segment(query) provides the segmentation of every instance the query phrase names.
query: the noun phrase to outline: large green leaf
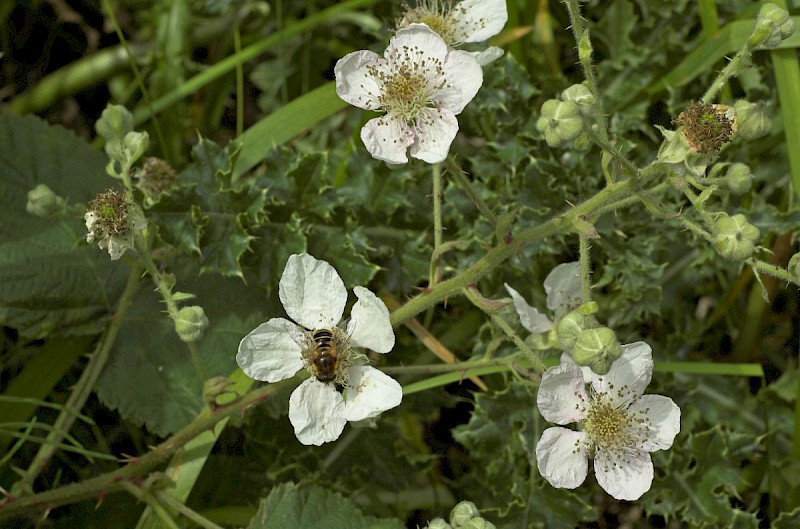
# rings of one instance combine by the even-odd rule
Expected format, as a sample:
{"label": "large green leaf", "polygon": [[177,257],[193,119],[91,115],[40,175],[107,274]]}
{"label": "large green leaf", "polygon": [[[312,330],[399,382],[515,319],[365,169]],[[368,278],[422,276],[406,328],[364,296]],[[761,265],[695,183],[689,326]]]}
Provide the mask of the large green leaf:
{"label": "large green leaf", "polygon": [[75,335],[97,333],[105,326],[104,316],[111,311],[127,277],[127,266],[110,260],[108,254],[94,246],[82,246],[78,243],[85,237],[84,221],[80,217],[38,218],[26,212],[27,192],[39,184],[46,184],[57,194],[74,203],[88,202],[99,192],[115,183],[105,175],[106,157],[70,132],[60,127],[50,126],[36,117],[23,117],[3,112],[0,116],[0,212],[0,323],[17,328],[22,335],[29,338],[43,338],[50,334]]}
{"label": "large green leaf", "polygon": [[[201,377],[195,368],[188,349],[177,337],[172,323],[164,313],[162,300],[151,289],[146,288],[141,291],[127,315],[110,358],[98,381],[97,392],[102,401],[111,408],[118,409],[123,416],[139,424],[145,424],[154,434],[165,435],[177,431],[194,419],[203,406]],[[240,340],[255,327],[267,319],[261,311],[268,304],[261,298],[263,290],[250,288],[237,279],[224,279],[217,276],[205,276],[196,283],[181,282],[180,287],[197,295],[193,302],[203,306],[210,323],[204,337],[197,343],[204,367],[209,377],[218,375],[227,376],[236,369],[235,357]],[[182,267],[176,266],[172,269],[182,277],[193,277],[199,273],[195,264]]]}
{"label": "large green leaf", "polygon": [[292,483],[286,483],[273,488],[268,497],[261,501],[258,511],[251,521],[247,529],[314,529],[323,527],[327,529],[400,529],[405,526],[398,520],[390,519],[380,519],[364,515],[354,504],[340,495],[314,485],[298,486]]}

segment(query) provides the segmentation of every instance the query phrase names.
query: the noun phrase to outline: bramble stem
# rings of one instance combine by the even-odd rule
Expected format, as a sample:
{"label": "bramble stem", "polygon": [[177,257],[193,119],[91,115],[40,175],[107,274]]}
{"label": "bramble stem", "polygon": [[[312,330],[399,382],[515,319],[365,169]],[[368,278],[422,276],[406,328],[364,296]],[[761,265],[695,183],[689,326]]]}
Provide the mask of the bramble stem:
{"label": "bramble stem", "polygon": [[442,188],[441,169],[439,164],[433,164],[432,170],[433,225],[434,249],[430,264],[429,275],[429,288],[432,288],[439,283],[439,249],[442,244],[443,234],[441,205],[442,199]]}
{"label": "bramble stem", "polygon": [[570,23],[579,52],[579,59],[583,69],[587,86],[595,98],[595,116],[597,127],[597,134],[602,141],[607,144],[609,140],[605,122],[605,116],[596,78],[591,60],[592,48],[591,42],[588,30],[584,24],[580,12],[579,4],[578,0],[565,0],[565,4],[570,18]]}
{"label": "bramble stem", "polygon": [[581,289],[582,303],[585,304],[592,301],[591,290],[591,276],[590,253],[590,246],[587,237],[580,233],[579,248],[579,256],[581,276]]}

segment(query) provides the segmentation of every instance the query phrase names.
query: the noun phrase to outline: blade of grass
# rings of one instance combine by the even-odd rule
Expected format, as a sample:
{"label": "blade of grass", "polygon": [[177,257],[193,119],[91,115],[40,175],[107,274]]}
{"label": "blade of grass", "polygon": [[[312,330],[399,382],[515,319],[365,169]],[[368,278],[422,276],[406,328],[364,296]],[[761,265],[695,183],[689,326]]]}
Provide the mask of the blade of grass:
{"label": "blade of grass", "polygon": [[294,100],[252,126],[241,136],[242,148],[235,169],[235,175],[238,176],[252,168],[262,160],[270,149],[286,142],[336,112],[348,105],[336,95],[335,86],[332,82],[320,87]]}
{"label": "blade of grass", "polygon": [[[39,405],[38,401],[42,400],[50,394],[55,386],[63,377],[78,357],[90,349],[92,337],[58,339],[46,342],[26,364],[21,372],[11,380],[3,394],[4,398],[0,402],[0,423],[25,422],[33,415]],[[0,435],[0,446],[6,446],[10,439]]]}
{"label": "blade of grass", "polygon": [[335,5],[289,25],[284,29],[256,42],[236,53],[211,66],[199,74],[189,79],[180,86],[152,102],[150,107],[137,109],[134,113],[134,125],[140,125],[168,107],[178,101],[193,94],[214,80],[226,74],[235,70],[237,64],[243,63],[253,59],[262,53],[285,41],[288,37],[305,32],[319,25],[335,20],[338,14],[357,8],[367,6],[377,2],[377,0],[350,0]]}
{"label": "blade of grass", "polygon": [[[755,23],[754,19],[747,19],[730,22],[713,36],[702,39],[697,47],[691,52],[672,70],[646,89],[647,94],[652,95],[660,92],[669,87],[674,88],[684,86],[702,74],[712,71],[716,63],[728,55],[739,50],[751,33]],[[796,32],[790,38],[785,40],[779,45],[778,49],[792,49],[800,46],[800,32]],[[800,17],[793,17],[796,27],[800,27]]]}

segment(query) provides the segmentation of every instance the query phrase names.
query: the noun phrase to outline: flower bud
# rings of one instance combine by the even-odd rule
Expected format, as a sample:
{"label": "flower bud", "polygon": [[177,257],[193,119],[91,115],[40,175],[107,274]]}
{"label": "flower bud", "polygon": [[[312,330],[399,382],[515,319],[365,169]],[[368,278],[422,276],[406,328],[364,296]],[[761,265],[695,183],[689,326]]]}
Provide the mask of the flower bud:
{"label": "flower bud", "polygon": [[729,167],[725,177],[725,183],[732,193],[739,195],[746,193],[752,187],[753,175],[748,165],[741,163],[732,163]]}
{"label": "flower bud", "polygon": [[545,101],[541,109],[541,117],[537,120],[536,128],[544,134],[547,144],[552,147],[565,146],[580,136],[583,131],[583,122],[580,110],[577,103],[573,101],[561,101],[553,99]]}
{"label": "flower bud", "polygon": [[750,257],[755,250],[755,243],[758,239],[760,234],[759,229],[748,222],[745,216],[741,214],[730,216],[723,212],[715,222],[712,232],[714,249],[723,257],[730,260],[741,261]]}
{"label": "flower bud", "polygon": [[452,526],[445,521],[444,519],[440,518],[435,518],[428,523],[427,529],[452,529]]}
{"label": "flower bud", "polygon": [[26,210],[30,214],[39,217],[48,217],[65,210],[66,200],[56,195],[46,184],[40,184],[28,192]]}
{"label": "flower bud", "polygon": [[201,306],[188,306],[180,309],[175,322],[175,331],[183,342],[193,342],[199,340],[202,336],[209,322]]}
{"label": "flower bud", "polygon": [[764,110],[764,102],[751,103],[745,100],[738,100],[734,105],[737,118],[737,127],[736,136],[746,140],[753,140],[766,135],[771,131],[772,125]]}
{"label": "flower bud", "polygon": [[775,48],[784,40],[791,36],[794,30],[794,23],[788,12],[775,4],[767,3],[762,6],[757,16],[755,29],[747,41],[747,47],[751,49],[760,46],[766,48]]}
{"label": "flower bud", "polygon": [[455,529],[461,529],[463,525],[480,514],[479,511],[474,503],[470,501],[462,501],[453,508],[450,515],[450,525]]}
{"label": "flower bud", "polygon": [[796,279],[794,280],[800,281],[800,253],[795,253],[790,259],[787,266],[787,271]]}
{"label": "flower bud", "polygon": [[238,396],[235,391],[231,389],[236,383],[222,376],[216,376],[205,381],[203,385],[203,400],[210,409],[233,402]]}
{"label": "flower bud", "polygon": [[460,528],[463,529],[496,529],[496,527],[493,523],[488,521],[481,517],[477,517],[469,521]]}
{"label": "flower bud", "polygon": [[586,329],[590,322],[587,317],[576,310],[568,313],[559,321],[556,327],[557,338],[561,347],[565,349],[572,349],[579,335]]}
{"label": "flower bud", "polygon": [[562,101],[574,101],[578,106],[582,115],[584,116],[588,116],[592,114],[595,103],[595,97],[586,85],[580,84],[573,84],[562,92],[561,97]]}
{"label": "flower bud", "polygon": [[621,346],[612,330],[606,326],[583,330],[578,337],[572,351],[572,357],[576,364],[588,367],[598,374],[606,374],[615,360],[621,355]]}

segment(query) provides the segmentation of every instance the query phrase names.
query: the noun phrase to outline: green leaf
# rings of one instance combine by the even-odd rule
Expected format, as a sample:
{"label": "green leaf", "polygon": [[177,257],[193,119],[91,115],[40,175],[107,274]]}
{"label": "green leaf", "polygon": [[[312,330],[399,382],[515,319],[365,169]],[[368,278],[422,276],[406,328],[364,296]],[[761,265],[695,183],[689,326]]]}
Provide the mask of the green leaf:
{"label": "green leaf", "polygon": [[[178,430],[190,422],[202,408],[202,381],[192,362],[189,350],[177,337],[173,323],[163,312],[164,306],[157,294],[148,288],[143,288],[126,316],[110,358],[98,381],[97,394],[104,403],[135,423],[144,424],[153,432],[163,436]],[[267,306],[261,296],[262,290],[249,288],[237,279],[216,278],[195,283],[182,281],[180,286],[196,294],[195,304],[203,306],[210,323],[202,340],[197,343],[202,361],[209,377],[218,375],[227,376],[236,369],[235,356],[239,342],[248,332],[267,319],[259,308]],[[186,266],[181,269],[174,265],[172,269],[182,277],[197,276],[197,266]]]}
{"label": "green leaf", "polygon": [[268,497],[261,501],[258,511],[249,524],[248,529],[284,529],[288,528],[305,529],[323,528],[327,529],[402,529],[405,525],[396,519],[380,519],[364,515],[354,504],[340,495],[315,485],[298,486],[292,483],[285,483],[273,488]]}
{"label": "green leaf", "polygon": [[38,218],[26,213],[27,192],[39,184],[46,184],[58,195],[66,198],[72,203],[89,201],[113,182],[105,174],[104,168],[107,158],[70,132],[60,127],[50,126],[35,117],[24,117],[3,113],[0,118],[0,204],[3,215],[0,245],[0,324],[16,328],[26,338],[42,338],[54,333],[65,335],[95,334],[105,327],[104,316],[111,311],[127,277],[127,266],[119,262],[112,262],[107,253],[96,246],[78,246],[86,234],[83,218],[58,217]]}

